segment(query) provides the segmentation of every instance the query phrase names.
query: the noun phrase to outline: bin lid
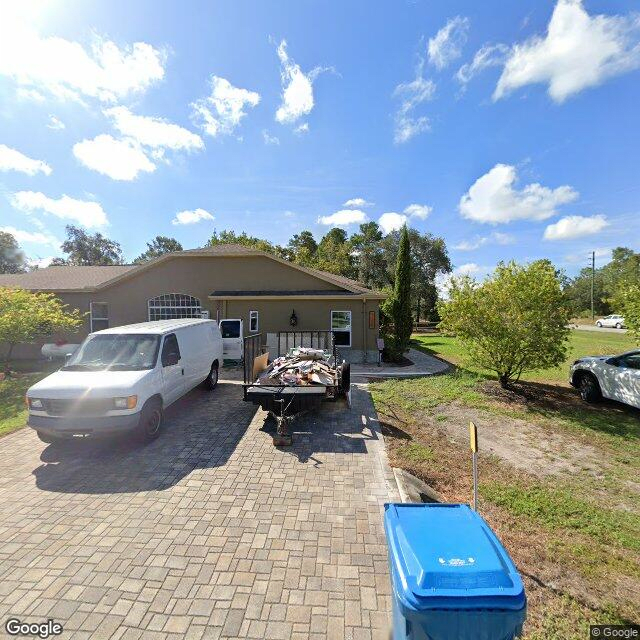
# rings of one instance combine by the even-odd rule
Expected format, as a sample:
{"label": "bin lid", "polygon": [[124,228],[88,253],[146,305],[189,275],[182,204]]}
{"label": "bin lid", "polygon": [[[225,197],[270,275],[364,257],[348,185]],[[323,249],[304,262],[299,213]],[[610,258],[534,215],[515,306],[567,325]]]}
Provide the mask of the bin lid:
{"label": "bin lid", "polygon": [[485,521],[467,505],[457,504],[385,504],[385,528],[389,546],[392,577],[396,594],[402,599],[404,604],[417,610],[428,609],[522,609],[526,603],[522,581],[509,555]]}

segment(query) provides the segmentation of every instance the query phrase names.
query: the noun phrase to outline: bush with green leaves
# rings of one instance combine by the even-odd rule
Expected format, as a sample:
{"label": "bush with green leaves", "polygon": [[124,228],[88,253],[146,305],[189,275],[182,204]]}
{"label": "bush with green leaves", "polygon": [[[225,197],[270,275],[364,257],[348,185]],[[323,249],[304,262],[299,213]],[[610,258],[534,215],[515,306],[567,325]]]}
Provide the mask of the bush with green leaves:
{"label": "bush with green leaves", "polygon": [[5,372],[9,374],[12,352],[17,344],[32,343],[41,338],[47,337],[59,332],[65,333],[75,331],[82,323],[82,314],[76,309],[70,310],[53,293],[33,293],[22,289],[0,288],[0,344],[6,345],[6,351],[4,355]]}
{"label": "bush with green leaves", "polygon": [[503,388],[527,371],[555,366],[563,362],[566,356],[566,344],[569,332],[567,325],[570,315],[557,272],[548,260],[539,260],[527,265],[519,265],[514,262],[499,264],[492,276],[480,283],[467,276],[452,279],[448,300],[440,302],[438,309],[441,316],[440,329],[455,335],[466,347],[468,360],[470,364],[496,373]]}
{"label": "bush with green leaves", "polygon": [[625,321],[625,326],[629,329],[629,333],[640,345],[640,283],[623,284],[616,293],[612,300],[615,306],[624,317]]}

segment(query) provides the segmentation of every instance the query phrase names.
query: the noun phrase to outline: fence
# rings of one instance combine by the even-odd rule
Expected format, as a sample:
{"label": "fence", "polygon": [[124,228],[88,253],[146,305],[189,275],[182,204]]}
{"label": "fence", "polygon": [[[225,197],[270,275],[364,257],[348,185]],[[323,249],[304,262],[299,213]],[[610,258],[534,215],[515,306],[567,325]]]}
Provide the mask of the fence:
{"label": "fence", "polygon": [[278,332],[277,337],[277,343],[278,355],[285,354],[290,348],[299,347],[307,347],[329,351],[334,351],[334,339],[333,332],[329,330],[318,330],[316,331],[286,331]]}
{"label": "fence", "polygon": [[253,374],[254,358],[262,354],[262,334],[256,334],[244,337],[243,352],[244,356],[243,365],[243,371],[244,383],[248,384],[253,382]]}

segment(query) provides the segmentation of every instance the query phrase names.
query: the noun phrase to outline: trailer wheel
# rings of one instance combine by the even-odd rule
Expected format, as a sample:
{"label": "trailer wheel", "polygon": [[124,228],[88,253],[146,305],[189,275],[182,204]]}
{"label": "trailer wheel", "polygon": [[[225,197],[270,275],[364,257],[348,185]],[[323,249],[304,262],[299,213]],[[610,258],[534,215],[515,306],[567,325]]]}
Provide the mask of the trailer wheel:
{"label": "trailer wheel", "polygon": [[345,395],[349,393],[350,387],[350,363],[343,361],[340,368],[340,382],[339,380],[340,388],[340,392]]}

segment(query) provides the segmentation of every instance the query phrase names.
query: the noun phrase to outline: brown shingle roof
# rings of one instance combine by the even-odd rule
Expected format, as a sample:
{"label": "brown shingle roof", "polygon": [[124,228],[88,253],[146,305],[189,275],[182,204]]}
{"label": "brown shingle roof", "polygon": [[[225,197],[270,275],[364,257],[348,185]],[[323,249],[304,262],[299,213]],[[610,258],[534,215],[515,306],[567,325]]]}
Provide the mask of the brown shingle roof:
{"label": "brown shingle roof", "polygon": [[7,287],[18,287],[33,290],[78,290],[95,287],[135,268],[137,265],[115,265],[111,266],[56,266],[38,269],[34,271],[22,274],[0,274],[0,286]]}
{"label": "brown shingle roof", "polygon": [[[235,244],[223,244],[210,247],[199,248],[166,254],[141,265],[89,266],[58,266],[39,269],[29,273],[0,275],[0,287],[17,287],[33,290],[55,291],[60,290],[79,290],[95,288],[134,270],[152,268],[155,263],[166,260],[172,256],[190,255],[205,256],[249,255],[270,257],[288,264],[295,268],[301,268],[262,251]],[[302,268],[303,270],[324,280],[328,280],[357,294],[379,294],[351,279],[312,268]]]}

